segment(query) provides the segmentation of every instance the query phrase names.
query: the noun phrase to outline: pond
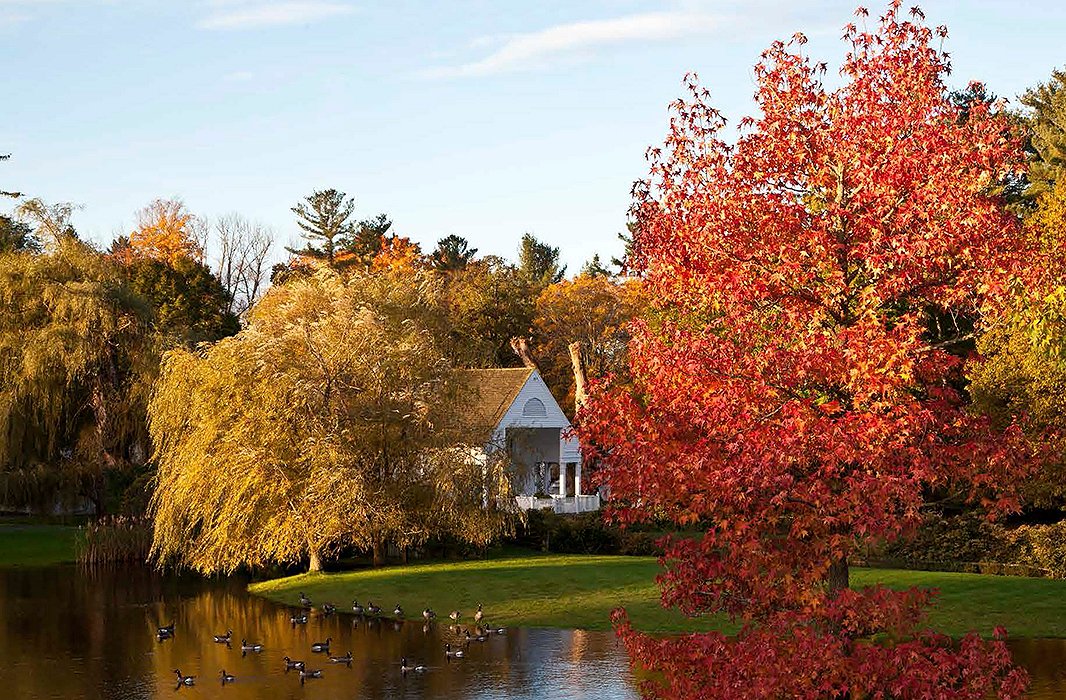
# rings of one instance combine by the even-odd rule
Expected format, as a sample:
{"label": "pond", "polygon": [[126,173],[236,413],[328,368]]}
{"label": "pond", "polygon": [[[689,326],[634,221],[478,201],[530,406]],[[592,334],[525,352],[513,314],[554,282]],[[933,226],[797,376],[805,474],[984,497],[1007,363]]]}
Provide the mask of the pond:
{"label": "pond", "polygon": [[[73,566],[42,568],[0,568],[0,684],[5,697],[33,700],[48,698],[102,698],[117,700],[169,697],[251,699],[320,698],[576,698],[589,700],[637,697],[627,666],[625,653],[611,634],[549,629],[515,629],[470,644],[463,659],[447,659],[443,645],[452,638],[445,620],[425,630],[421,621],[396,624],[389,620],[366,622],[345,614],[323,617],[315,610],[306,624],[294,625],[289,621],[293,611],[247,594],[244,580],[212,581],[157,576],[142,570],[88,572]],[[352,666],[330,663],[326,654],[311,653],[311,644],[332,637],[331,652],[337,657],[352,651]],[[308,669],[321,669],[324,677],[301,682],[298,672],[285,670],[284,656],[305,661]],[[177,686],[174,669],[197,677],[194,687]],[[400,660],[405,655],[409,665],[426,665],[426,672],[401,673]],[[158,641],[156,629],[174,622],[174,638]],[[241,652],[241,637],[264,646],[260,653]],[[213,634],[222,634],[233,629],[232,647],[213,642]],[[223,687],[219,673],[224,670],[238,679]]]}
{"label": "pond", "polygon": [[[48,698],[97,698],[116,700],[148,698],[228,698],[236,700],[306,698],[571,698],[589,700],[637,697],[624,651],[610,633],[544,629],[513,629],[469,646],[465,658],[448,660],[443,645],[452,638],[445,623],[425,628],[421,622],[363,621],[348,615],[321,616],[316,610],[306,624],[292,625],[291,610],[247,594],[242,580],[216,581],[158,576],[142,570],[106,570],[91,572],[67,566],[43,568],[0,568],[0,686],[8,697],[32,700]],[[1066,640],[1012,640],[1012,651],[1033,677],[1032,697],[1039,699],[1066,697]],[[335,657],[352,651],[352,666],[331,663],[325,654],[311,653],[311,644],[329,637]],[[324,677],[301,682],[297,671],[285,671],[284,656],[306,661],[308,669],[321,669]],[[177,686],[174,668],[197,677],[194,687]],[[427,665],[425,672],[401,673],[399,660],[405,655],[410,665]],[[175,636],[159,642],[156,629],[174,622]],[[231,647],[214,643],[212,636],[234,630]],[[241,651],[240,638],[264,645],[260,653]],[[238,679],[223,686],[219,673],[223,668]]]}

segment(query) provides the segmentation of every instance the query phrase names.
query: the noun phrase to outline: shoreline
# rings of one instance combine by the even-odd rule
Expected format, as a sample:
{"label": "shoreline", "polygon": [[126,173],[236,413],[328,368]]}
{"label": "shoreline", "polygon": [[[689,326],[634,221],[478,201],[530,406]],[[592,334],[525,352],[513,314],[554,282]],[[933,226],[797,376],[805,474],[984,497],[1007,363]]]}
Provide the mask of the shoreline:
{"label": "shoreline", "polygon": [[[383,609],[383,616],[388,617],[396,603],[402,604],[408,620],[421,619],[421,610],[428,605],[446,622],[449,611],[457,608],[463,613],[462,622],[469,622],[478,602],[484,604],[485,618],[492,624],[507,627],[542,627],[610,631],[610,611],[624,605],[636,629],[655,634],[677,634],[715,630],[729,633],[739,628],[723,617],[686,618],[677,611],[661,608],[655,576],[660,571],[656,558],[590,555],[551,555],[532,553],[495,559],[397,566],[355,571],[303,574],[249,584],[248,593],[296,608],[302,591],[318,606],[327,601],[350,613],[353,598],[365,605],[368,597]],[[958,638],[973,630],[988,638],[999,624],[1006,628],[1011,639],[1066,639],[1066,580],[907,570],[853,568],[852,587],[860,588],[880,583],[899,590],[914,586],[940,589],[925,625]]]}

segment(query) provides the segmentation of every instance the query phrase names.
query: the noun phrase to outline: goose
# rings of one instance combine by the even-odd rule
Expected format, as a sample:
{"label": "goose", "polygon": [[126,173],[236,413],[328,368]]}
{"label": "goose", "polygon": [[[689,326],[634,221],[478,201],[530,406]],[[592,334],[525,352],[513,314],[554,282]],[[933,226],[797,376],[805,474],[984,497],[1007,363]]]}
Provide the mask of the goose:
{"label": "goose", "polygon": [[305,614],[296,614],[290,617],[290,623],[294,626],[298,624],[306,624],[308,620],[308,616]]}
{"label": "goose", "polygon": [[412,666],[408,666],[406,657],[402,657],[400,666],[401,672],[405,673],[410,671],[419,672],[423,672],[427,670],[425,666],[421,665]]}
{"label": "goose", "polygon": [[480,624],[481,620],[483,619],[484,615],[481,602],[477,604],[477,610],[474,615],[474,620],[475,624]]}
{"label": "goose", "polygon": [[343,663],[351,666],[353,658],[351,653],[349,650],[345,656],[329,656],[329,661],[332,663]]}
{"label": "goose", "polygon": [[423,617],[427,622],[435,619],[436,615],[434,611],[427,607],[422,612]]}
{"label": "goose", "polygon": [[174,673],[176,674],[177,678],[178,685],[182,685],[191,686],[195,684],[195,676],[183,676],[179,670],[175,668]]}
{"label": "goose", "polygon": [[300,669],[299,674],[301,685],[307,679],[311,679],[322,678],[322,670],[308,670]]}
{"label": "goose", "polygon": [[381,612],[381,607],[377,606],[368,600],[366,608],[367,613],[374,616],[378,616]]}
{"label": "goose", "polygon": [[298,660],[292,660],[287,656],[282,658],[284,659],[286,671],[294,669],[301,670],[305,669],[305,662]]}
{"label": "goose", "polygon": [[299,594],[299,601],[301,605],[305,608],[310,608],[312,605],[312,601],[301,591]]}
{"label": "goose", "polygon": [[261,652],[264,646],[260,643],[253,643],[249,644],[245,639],[241,639],[241,648],[242,652],[246,652],[250,651],[255,652]]}
{"label": "goose", "polygon": [[449,613],[449,617],[453,622],[458,623],[461,617],[461,614],[459,610],[454,610]]}
{"label": "goose", "polygon": [[449,657],[462,658],[465,654],[463,650],[458,650],[452,651],[450,644],[445,644],[445,650],[446,656]]}
{"label": "goose", "polygon": [[170,625],[158,628],[156,633],[159,638],[164,639],[173,636],[175,631],[175,623],[172,622]]}
{"label": "goose", "polygon": [[352,607],[353,613],[356,615],[361,616],[364,614],[364,610],[363,606],[358,603],[358,601],[353,600]]}
{"label": "goose", "polygon": [[228,683],[236,682],[236,677],[229,674],[223,669],[220,673],[221,679],[222,684],[224,685]]}
{"label": "goose", "polygon": [[490,628],[487,632],[491,634],[504,635],[506,634],[506,628]]}
{"label": "goose", "polygon": [[465,640],[467,644],[471,641],[484,642],[486,641],[486,637],[480,634],[476,636],[472,636],[469,631],[465,631]]}
{"label": "goose", "polygon": [[226,644],[230,643],[232,635],[232,630],[230,629],[223,635],[214,635],[213,640],[215,643]]}
{"label": "goose", "polygon": [[330,603],[324,603],[322,607],[322,612],[324,616],[328,616],[336,612],[336,606]]}
{"label": "goose", "polygon": [[331,641],[331,637],[329,637],[323,642],[316,642],[311,645],[311,652],[328,652],[330,647]]}

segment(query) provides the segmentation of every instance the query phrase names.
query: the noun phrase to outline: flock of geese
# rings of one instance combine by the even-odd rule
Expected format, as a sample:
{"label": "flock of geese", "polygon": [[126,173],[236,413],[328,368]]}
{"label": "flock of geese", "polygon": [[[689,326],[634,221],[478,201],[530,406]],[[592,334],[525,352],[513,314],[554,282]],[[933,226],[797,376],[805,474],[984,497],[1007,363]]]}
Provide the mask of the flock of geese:
{"label": "flock of geese", "polygon": [[[465,658],[467,647],[473,642],[485,642],[490,635],[507,633],[503,627],[489,627],[485,622],[483,606],[479,603],[473,617],[473,627],[464,627],[460,622],[462,615],[458,609],[447,614],[452,623],[449,628],[455,638],[456,649],[452,648],[452,642],[445,643],[444,650],[446,660]],[[284,656],[285,672],[297,671],[301,685],[307,680],[323,678],[322,669],[309,669],[304,661]],[[332,638],[328,637],[323,641],[313,643],[310,648],[311,652],[325,654],[330,663],[351,666],[353,658],[350,650],[343,657],[330,654]],[[297,624],[307,624],[309,618],[308,611],[312,609],[312,601],[301,591],[299,597],[301,610],[291,615],[290,622],[294,628]],[[382,609],[368,600],[365,606],[353,600],[352,611],[358,617],[382,618]],[[425,665],[410,665],[405,655],[399,660],[400,673],[422,673],[428,670]],[[263,651],[263,645],[241,638],[240,645],[242,656]],[[160,643],[175,636],[175,623],[166,626],[157,628],[156,636]],[[174,669],[178,687],[195,685],[197,676],[184,676],[179,669]],[[428,632],[429,626],[435,622],[437,614],[427,606],[422,612],[424,631]],[[233,632],[231,628],[224,634],[213,635],[213,642],[231,647]],[[337,606],[325,602],[320,608],[322,617],[327,617],[337,612]],[[222,669],[219,675],[223,686],[237,681],[237,677]],[[398,603],[392,612],[394,620],[399,624],[405,621],[405,612]]]}

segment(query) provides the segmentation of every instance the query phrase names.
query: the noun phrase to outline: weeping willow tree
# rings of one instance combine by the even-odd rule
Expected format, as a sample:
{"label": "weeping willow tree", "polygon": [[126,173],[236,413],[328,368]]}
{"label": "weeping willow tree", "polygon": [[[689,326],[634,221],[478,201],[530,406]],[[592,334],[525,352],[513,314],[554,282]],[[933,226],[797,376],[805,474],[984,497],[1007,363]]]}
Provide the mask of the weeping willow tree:
{"label": "weeping willow tree", "polygon": [[380,564],[388,542],[405,548],[437,535],[454,534],[476,543],[507,527],[511,514],[503,503],[514,503],[503,465],[480,463],[472,451],[454,447],[471,441],[450,419],[465,390],[439,344],[442,300],[437,280],[417,272],[359,275],[346,279],[325,270],[272,290],[250,313],[248,326],[237,335],[196,351],[175,350],[167,354],[148,411],[158,471],[150,511],[154,519],[153,555],[159,563],[191,567],[203,572],[228,572],[240,567],[307,561],[312,571],[343,546],[371,550]]}
{"label": "weeping willow tree", "polygon": [[5,505],[45,509],[72,504],[80,497],[90,499],[99,513],[104,511],[109,479],[130,467],[130,452],[147,451],[144,414],[157,357],[146,321],[149,309],[128,289],[118,267],[68,232],[69,226],[53,231],[40,226],[49,237],[47,253],[28,251],[0,253],[0,394],[0,501]]}

